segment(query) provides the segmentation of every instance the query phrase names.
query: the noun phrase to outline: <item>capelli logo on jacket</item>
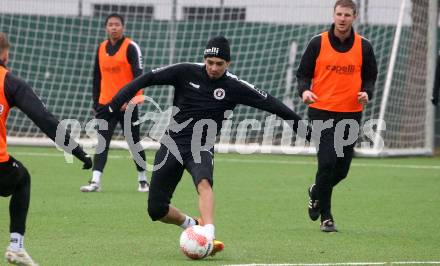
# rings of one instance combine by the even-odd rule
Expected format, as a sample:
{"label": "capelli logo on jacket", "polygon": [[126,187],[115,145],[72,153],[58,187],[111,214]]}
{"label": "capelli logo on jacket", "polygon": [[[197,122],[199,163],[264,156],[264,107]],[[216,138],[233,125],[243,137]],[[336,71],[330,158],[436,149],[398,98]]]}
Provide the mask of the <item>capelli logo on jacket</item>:
{"label": "capelli logo on jacket", "polygon": [[118,66],[114,66],[110,67],[103,67],[103,71],[106,72],[113,73],[111,74],[120,73],[122,71],[120,67]]}
{"label": "capelli logo on jacket", "polygon": [[327,65],[326,68],[326,70],[331,71],[333,71],[338,74],[353,74],[355,71],[355,65],[347,65],[343,66],[339,65]]}
{"label": "capelli logo on jacket", "polygon": [[3,113],[4,107],[1,103],[0,105],[0,115],[4,114]]}

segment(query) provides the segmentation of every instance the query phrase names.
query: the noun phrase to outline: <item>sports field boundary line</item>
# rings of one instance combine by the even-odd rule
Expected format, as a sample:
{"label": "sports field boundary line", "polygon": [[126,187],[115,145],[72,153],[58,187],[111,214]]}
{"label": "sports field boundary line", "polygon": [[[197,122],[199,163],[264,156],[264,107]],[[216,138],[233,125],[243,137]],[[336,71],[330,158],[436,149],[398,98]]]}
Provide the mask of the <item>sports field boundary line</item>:
{"label": "sports field boundary line", "polygon": [[[216,159],[216,161],[224,162],[245,163],[258,163],[283,164],[287,164],[308,165],[315,165],[318,163],[311,161],[302,161],[270,160],[259,160],[239,159]],[[354,162],[350,165],[354,166],[365,167],[375,167],[398,168],[421,169],[434,169],[439,170],[440,166],[436,165],[412,165],[404,164],[406,165],[393,164],[389,164],[367,163],[360,163]]]}
{"label": "sports field boundary line", "polygon": [[250,264],[227,264],[221,266],[346,266],[379,265],[409,265],[413,264],[428,265],[440,265],[440,261],[396,261],[394,262],[349,262],[343,263],[345,262],[339,263],[299,263],[265,264],[258,263]]}
{"label": "sports field boundary line", "polygon": [[[215,162],[241,163],[266,164],[281,164],[304,165],[316,165],[316,162],[312,161],[306,161],[284,160],[261,160],[239,159],[216,158]],[[440,170],[440,165],[428,165],[406,164],[392,164],[370,163],[363,163],[353,162],[351,167],[372,167],[395,168],[415,169],[436,170]],[[50,153],[30,152],[12,152],[11,155],[27,156],[50,157],[64,157],[63,153],[59,152]],[[108,157],[112,159],[131,159],[131,156],[127,155],[109,155]]]}

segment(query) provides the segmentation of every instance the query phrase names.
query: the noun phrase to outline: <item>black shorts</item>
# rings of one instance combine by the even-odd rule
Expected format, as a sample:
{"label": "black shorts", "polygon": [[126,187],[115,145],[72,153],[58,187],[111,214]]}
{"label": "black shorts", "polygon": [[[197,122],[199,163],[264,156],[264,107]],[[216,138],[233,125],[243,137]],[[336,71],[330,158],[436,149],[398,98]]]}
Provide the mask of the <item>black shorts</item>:
{"label": "black shorts", "polygon": [[0,162],[0,196],[6,197],[10,196],[14,192],[16,187],[27,172],[26,168],[20,162],[16,160],[11,156],[10,156],[9,160],[5,162]]}
{"label": "black shorts", "polygon": [[178,145],[179,153],[182,160],[182,164],[175,156],[165,145],[161,145],[155,156],[154,169],[152,174],[149,195],[149,200],[157,201],[169,204],[176,187],[180,181],[185,169],[189,172],[196,187],[201,180],[206,179],[212,186],[213,184],[214,153],[213,148],[209,150],[202,150],[199,154],[201,156],[193,156],[190,145]]}

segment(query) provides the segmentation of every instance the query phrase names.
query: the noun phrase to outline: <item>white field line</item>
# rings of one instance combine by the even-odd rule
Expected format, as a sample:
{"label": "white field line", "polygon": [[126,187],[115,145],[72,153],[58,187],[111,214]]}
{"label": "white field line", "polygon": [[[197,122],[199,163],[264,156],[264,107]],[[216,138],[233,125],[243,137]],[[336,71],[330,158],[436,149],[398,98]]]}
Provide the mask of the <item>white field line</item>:
{"label": "white field line", "polygon": [[232,264],[222,265],[225,266],[339,266],[348,266],[371,265],[412,265],[416,264],[427,265],[440,265],[440,261],[402,261],[398,262],[359,262],[337,263],[296,263],[274,264]]}
{"label": "white field line", "polygon": [[[261,164],[265,163],[274,164],[287,164],[308,165],[316,165],[316,162],[309,161],[279,160],[260,160],[238,159],[216,159],[216,161],[222,162],[245,163],[252,163]],[[420,165],[398,164],[390,164],[368,163],[358,163],[354,162],[351,166],[366,167],[375,167],[394,168],[398,168],[421,169],[433,169],[440,170],[440,165]]]}
{"label": "white field line", "polygon": [[[282,164],[305,165],[316,165],[316,162],[312,161],[306,161],[284,160],[260,160],[240,159],[236,159],[216,158],[214,162],[240,163],[261,164]],[[415,169],[436,170],[440,170],[440,165],[428,165],[406,164],[399,164],[363,163],[359,163],[353,162],[351,166],[358,167],[371,167],[394,168]],[[10,155],[28,156],[47,157],[62,157],[64,153],[58,152],[51,153],[29,152],[14,152]],[[114,159],[121,159],[132,158],[128,155],[109,155],[109,158]]]}

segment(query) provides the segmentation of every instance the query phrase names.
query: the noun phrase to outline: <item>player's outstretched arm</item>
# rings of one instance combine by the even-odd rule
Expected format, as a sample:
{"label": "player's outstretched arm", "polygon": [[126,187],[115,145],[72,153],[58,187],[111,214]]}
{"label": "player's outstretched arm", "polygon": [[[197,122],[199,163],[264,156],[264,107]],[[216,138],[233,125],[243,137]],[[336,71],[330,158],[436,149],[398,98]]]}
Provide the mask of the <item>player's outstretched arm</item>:
{"label": "player's outstretched arm", "polygon": [[[35,94],[31,88],[23,81],[8,72],[8,81],[16,85],[7,87],[10,89],[6,92],[8,100],[11,106],[15,106],[25,113],[47,136],[55,142],[57,129],[59,122],[45,107],[39,98]],[[71,137],[67,132],[64,139],[64,143],[56,143],[61,147],[65,148],[66,152],[72,153],[76,157],[83,162],[83,169],[90,169],[92,166],[92,161],[89,155],[85,153],[78,143]],[[75,147],[71,150],[68,150],[66,146]]]}
{"label": "player's outstretched arm", "polygon": [[148,86],[155,85],[153,82],[153,72],[148,72],[138,77],[130,82],[121,89],[113,98],[111,102],[98,108],[97,113],[97,117],[103,118],[105,119],[110,117],[116,114],[120,110],[122,106],[134,97],[138,91]]}
{"label": "player's outstretched arm", "polygon": [[105,118],[114,115],[114,113],[118,112],[123,105],[131,100],[136,94],[140,90],[147,87],[155,85],[174,85],[178,77],[182,72],[185,68],[185,64],[181,63],[160,68],[153,70],[142,75],[133,80],[122,88],[113,98],[111,102],[97,110],[97,116]]}
{"label": "player's outstretched arm", "polygon": [[378,71],[377,64],[373,48],[371,44],[368,40],[363,38],[362,41],[362,56],[361,79],[362,79],[361,92],[366,92],[368,101],[369,101],[373,98],[375,86],[375,83],[377,79]]}
{"label": "player's outstretched arm", "polygon": [[307,124],[305,124],[303,119],[295,112],[288,107],[278,99],[268,94],[266,99],[265,99],[263,104],[255,106],[255,107],[266,111],[276,115],[286,121],[295,121],[292,125],[292,129],[297,133],[299,133],[298,130],[299,127],[307,128],[305,136],[299,136],[309,141],[311,140],[311,127]]}
{"label": "player's outstretched arm", "polygon": [[235,97],[237,97],[238,103],[243,104],[263,110],[269,112],[278,116],[284,120],[289,121],[293,121],[292,128],[298,134],[298,128],[301,127],[307,128],[307,132],[305,136],[301,136],[310,142],[310,136],[311,130],[309,126],[303,122],[301,117],[288,107],[279,100],[266,92],[252,86],[245,85],[239,84],[236,90]]}

